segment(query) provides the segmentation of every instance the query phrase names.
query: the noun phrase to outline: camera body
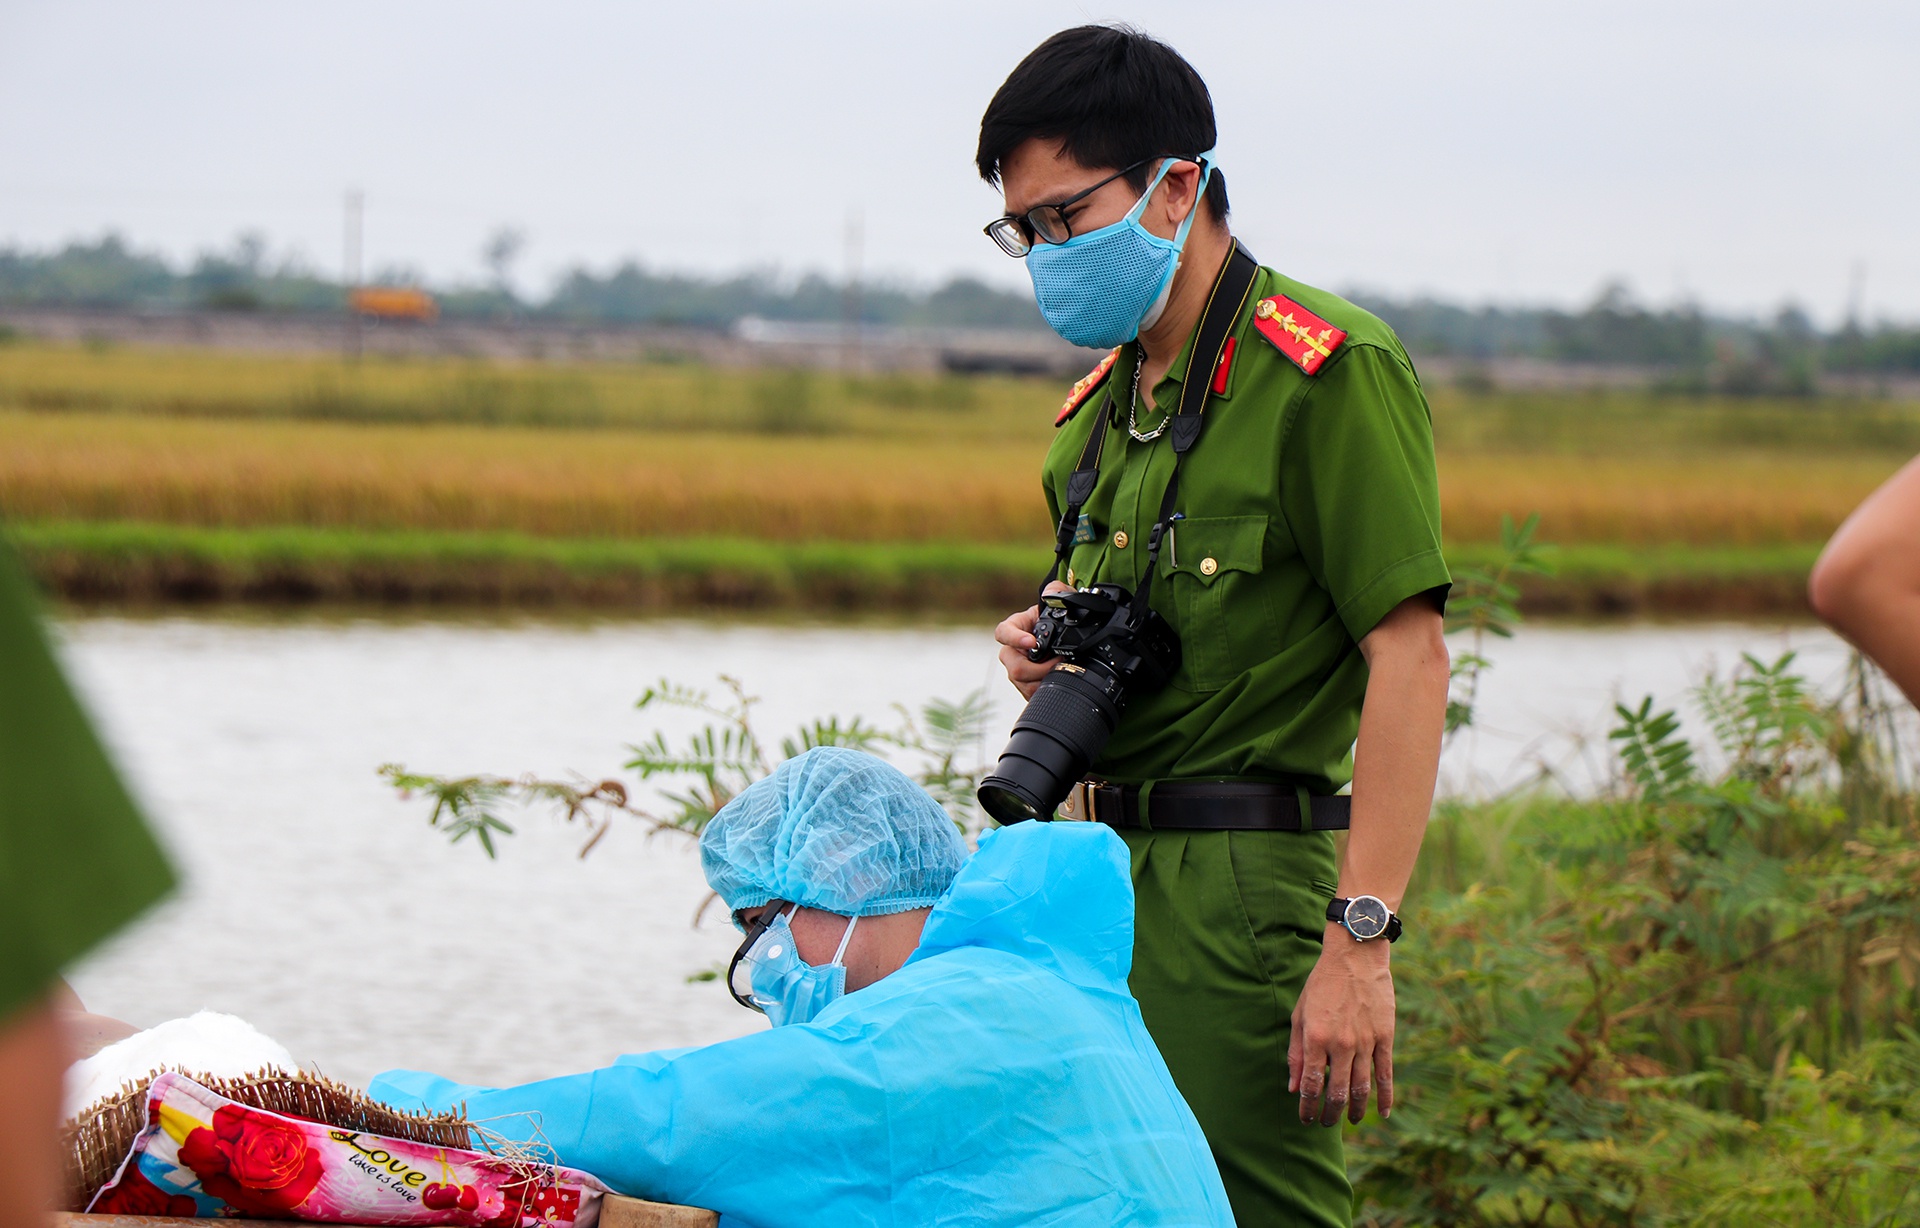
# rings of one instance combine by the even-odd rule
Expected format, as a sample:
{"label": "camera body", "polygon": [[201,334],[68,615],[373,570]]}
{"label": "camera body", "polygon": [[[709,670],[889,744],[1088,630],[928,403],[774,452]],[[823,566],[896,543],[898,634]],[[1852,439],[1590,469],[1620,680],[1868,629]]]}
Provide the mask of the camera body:
{"label": "camera body", "polygon": [[977,795],[983,808],[1000,823],[1049,818],[1106,745],[1129,695],[1159,689],[1180,666],[1180,642],[1167,622],[1119,584],[1096,584],[1082,589],[1043,595],[1034,630],[1036,644],[1026,655],[1034,662],[1058,658],[1023,711],[993,772],[983,780]]}
{"label": "camera body", "polygon": [[1033,635],[1038,643],[1026,655],[1035,663],[1056,657],[1083,668],[1098,667],[1132,688],[1153,689],[1164,684],[1179,665],[1180,651],[1177,639],[1161,615],[1145,609],[1137,631],[1134,626],[1135,609],[1132,594],[1117,584],[1097,584],[1069,592],[1049,594],[1041,599]]}

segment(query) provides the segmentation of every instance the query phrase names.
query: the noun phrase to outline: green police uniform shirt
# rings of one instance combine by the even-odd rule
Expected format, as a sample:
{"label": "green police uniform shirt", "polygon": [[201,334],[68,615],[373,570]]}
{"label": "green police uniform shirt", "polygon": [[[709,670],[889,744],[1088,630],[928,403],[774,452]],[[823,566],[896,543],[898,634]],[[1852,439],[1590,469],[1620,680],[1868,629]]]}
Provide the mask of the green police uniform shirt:
{"label": "green police uniform shirt", "polygon": [[[1162,779],[1277,780],[1329,794],[1348,783],[1368,672],[1357,643],[1400,602],[1451,583],[1443,556],[1430,410],[1406,352],[1387,324],[1339,298],[1262,268],[1234,329],[1225,388],[1207,401],[1202,434],[1182,465],[1177,520],[1162,545],[1150,602],[1179,635],[1183,660],[1168,686],[1131,699],[1092,774],[1126,784]],[[1065,506],[1065,486],[1093,429],[1107,429],[1097,483],[1068,561],[1071,583],[1113,582],[1137,590],[1146,566],[1148,538],[1174,462],[1169,434],[1146,444],[1129,438],[1127,404],[1138,346],[1121,350],[1101,395],[1088,397],[1059,431],[1045,463],[1045,488],[1055,523]],[[1347,334],[1310,376],[1254,326],[1258,302],[1280,294]],[[1151,396],[1142,388],[1137,424],[1143,434],[1158,426],[1177,403],[1190,355],[1182,352]]]}
{"label": "green police uniform shirt", "polygon": [[58,668],[38,619],[30,586],[10,552],[0,544],[0,1024],[45,992],[62,970],[163,895],[174,883],[171,871]]}

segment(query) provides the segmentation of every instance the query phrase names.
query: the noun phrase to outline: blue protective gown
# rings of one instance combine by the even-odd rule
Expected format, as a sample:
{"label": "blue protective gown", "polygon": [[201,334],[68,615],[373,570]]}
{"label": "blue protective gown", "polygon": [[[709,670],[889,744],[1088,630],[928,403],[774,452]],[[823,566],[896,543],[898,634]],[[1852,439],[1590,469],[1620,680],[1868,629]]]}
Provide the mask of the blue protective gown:
{"label": "blue protective gown", "polygon": [[930,914],[920,943],[903,969],[832,1004],[815,1020],[700,1048],[625,1056],[610,1068],[499,1090],[471,1087],[419,1072],[390,1071],[373,1081],[371,1095],[402,1107],[448,1109],[464,1101],[469,1116],[520,1142],[533,1141],[532,1118],[561,1163],[592,1172],[621,1193],[719,1210],[727,1228],[845,1225],[1228,1226],[1232,1215],[1205,1139],[1146,1031],[1126,984],[1133,950],[1133,897],[1125,845],[1099,824],[1029,822],[986,836]]}

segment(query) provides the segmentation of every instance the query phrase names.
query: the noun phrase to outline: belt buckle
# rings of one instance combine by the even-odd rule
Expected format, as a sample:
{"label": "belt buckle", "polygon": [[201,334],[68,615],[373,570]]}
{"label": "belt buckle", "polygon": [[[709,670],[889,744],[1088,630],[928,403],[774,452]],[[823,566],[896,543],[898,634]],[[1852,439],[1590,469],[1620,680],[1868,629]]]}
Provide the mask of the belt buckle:
{"label": "belt buckle", "polygon": [[1120,788],[1104,780],[1088,777],[1076,782],[1070,789],[1067,798],[1057,814],[1057,819],[1071,821],[1101,821],[1096,795],[1109,792],[1117,806],[1121,792]]}

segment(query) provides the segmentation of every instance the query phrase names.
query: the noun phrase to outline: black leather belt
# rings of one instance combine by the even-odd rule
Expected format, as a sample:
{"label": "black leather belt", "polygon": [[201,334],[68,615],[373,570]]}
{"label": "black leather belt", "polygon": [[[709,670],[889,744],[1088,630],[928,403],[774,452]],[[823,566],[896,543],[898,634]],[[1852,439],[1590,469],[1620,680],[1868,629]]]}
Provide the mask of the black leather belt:
{"label": "black leather belt", "polygon": [[1342,830],[1350,827],[1351,799],[1348,795],[1308,797],[1308,823],[1301,823],[1301,790],[1287,785],[1264,782],[1163,781],[1147,790],[1147,814],[1142,822],[1140,786],[1085,780],[1075,786],[1061,812],[1061,818],[1090,819],[1118,829],[1174,830],[1273,830],[1277,831]]}

